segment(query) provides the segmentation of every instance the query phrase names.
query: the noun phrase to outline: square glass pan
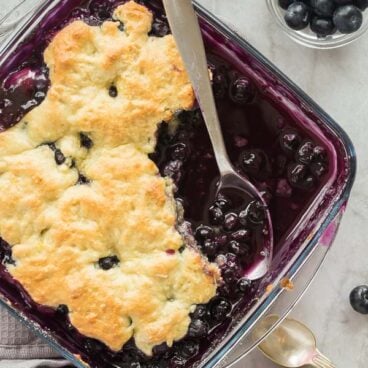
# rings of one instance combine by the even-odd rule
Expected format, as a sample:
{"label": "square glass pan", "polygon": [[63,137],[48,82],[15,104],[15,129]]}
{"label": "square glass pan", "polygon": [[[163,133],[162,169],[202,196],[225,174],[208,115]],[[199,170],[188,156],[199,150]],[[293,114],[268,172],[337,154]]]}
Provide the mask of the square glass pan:
{"label": "square glass pan", "polygon": [[[349,139],[341,128],[315,103],[243,39],[223,24],[215,17],[195,2],[199,14],[207,45],[227,54],[243,63],[272,96],[278,96],[285,108],[306,115],[310,124],[317,126],[332,144],[336,154],[335,174],[315,199],[291,236],[285,240],[285,246],[276,256],[269,274],[260,283],[256,302],[251,305],[243,305],[247,312],[234,319],[223,340],[216,343],[197,365],[201,367],[229,366],[255,347],[258,341],[253,341],[251,332],[263,315],[270,312],[278,314],[282,320],[304,293],[320,266],[334,238],[354,180],[356,166],[354,149]],[[65,4],[73,3],[73,0],[48,0],[40,3],[32,8],[36,1],[25,1],[21,6],[26,6],[24,15],[32,9],[28,16],[23,19],[0,47],[0,76],[6,74],[9,67],[19,55],[16,51],[19,45],[37,29],[41,22],[43,26],[47,25]],[[53,347],[78,367],[86,366],[79,356],[72,353],[66,346],[62,346],[53,332],[44,328],[41,321],[35,316],[23,311],[21,304],[13,298],[11,291],[1,282],[0,291],[0,301],[14,314],[48,342]],[[285,290],[282,281],[286,279],[291,280],[295,286],[292,292]],[[0,26],[0,30],[9,30],[5,19]]]}

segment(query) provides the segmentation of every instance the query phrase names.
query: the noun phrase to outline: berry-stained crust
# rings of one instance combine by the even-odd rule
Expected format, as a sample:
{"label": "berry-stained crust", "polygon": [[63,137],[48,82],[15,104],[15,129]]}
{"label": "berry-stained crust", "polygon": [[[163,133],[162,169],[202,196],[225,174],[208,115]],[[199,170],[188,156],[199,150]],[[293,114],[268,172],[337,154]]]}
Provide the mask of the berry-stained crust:
{"label": "berry-stained crust", "polygon": [[[226,333],[232,319],[250,307],[258,284],[244,278],[242,270],[252,262],[264,225],[264,212],[258,202],[243,200],[224,193],[216,197],[216,186],[219,176],[211,146],[200,111],[193,107],[194,97],[164,15],[155,1],[82,1],[59,23],[63,26],[42,36],[30,60],[21,64],[3,81],[0,93],[0,187],[7,195],[0,198],[0,254],[2,262],[1,277],[22,300],[27,310],[65,346],[95,368],[120,367],[191,367]],[[253,79],[229,60],[209,48],[208,57],[212,84],[229,156],[239,173],[248,177],[260,190],[269,206],[273,222],[276,254],[283,247],[283,241],[326,181],[330,170],[329,155],[321,140],[291,118],[270,100]]]}

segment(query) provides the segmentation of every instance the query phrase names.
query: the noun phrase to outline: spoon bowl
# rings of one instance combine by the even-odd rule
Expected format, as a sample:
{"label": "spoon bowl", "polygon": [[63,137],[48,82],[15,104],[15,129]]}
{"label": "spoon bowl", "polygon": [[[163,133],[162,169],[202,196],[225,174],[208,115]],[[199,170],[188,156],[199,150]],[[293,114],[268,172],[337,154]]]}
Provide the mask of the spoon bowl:
{"label": "spoon bowl", "polygon": [[238,174],[232,166],[229,160],[223,138],[214,98],[209,78],[209,74],[204,46],[198,21],[191,0],[163,0],[170,27],[185,65],[203,115],[210,138],[221,177],[218,187],[218,192],[231,190],[242,193],[244,197],[258,202],[264,213],[265,224],[257,235],[256,254],[250,265],[243,272],[243,276],[253,281],[262,277],[267,273],[270,266],[273,250],[273,233],[270,213],[264,200],[260,193],[248,179]]}
{"label": "spoon bowl", "polygon": [[[268,337],[259,344],[259,348],[265,356],[277,364],[289,368],[296,368],[308,365],[318,368],[334,368],[333,363],[319,352],[316,345],[316,338],[310,329],[300,322],[293,319],[285,319]],[[275,315],[271,315],[266,317],[260,322],[255,330],[253,337],[256,341],[261,338],[278,322],[279,317]]]}

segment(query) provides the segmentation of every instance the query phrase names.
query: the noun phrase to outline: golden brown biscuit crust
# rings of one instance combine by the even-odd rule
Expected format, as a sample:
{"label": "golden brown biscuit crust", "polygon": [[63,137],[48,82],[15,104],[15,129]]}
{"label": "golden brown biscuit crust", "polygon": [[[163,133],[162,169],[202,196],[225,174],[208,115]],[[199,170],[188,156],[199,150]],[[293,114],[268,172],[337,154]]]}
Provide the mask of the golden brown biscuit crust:
{"label": "golden brown biscuit crust", "polygon": [[[0,196],[0,236],[12,245],[16,266],[9,266],[10,273],[20,281],[36,302],[54,307],[65,303],[69,308],[71,322],[82,334],[105,342],[112,350],[119,350],[132,336],[143,353],[151,354],[153,346],[166,342],[169,346],[186,335],[193,305],[207,302],[215,295],[219,270],[191,248],[179,253],[183,240],[176,228],[176,215],[171,181],[160,176],[157,167],[146,155],[154,150],[157,125],[163,121],[169,122],[176,110],[191,108],[195,98],[172,36],[157,38],[148,36],[153,16],[145,7],[131,1],[115,9],[114,17],[124,23],[124,33],[118,29],[119,22],[106,22],[100,27],[91,27],[80,21],[75,21],[58,33],[45,52],[45,60],[50,70],[51,87],[43,103],[25,116],[20,123],[0,135],[0,190],[7,196]],[[98,267],[98,259],[116,254],[120,263],[107,271]],[[52,149],[45,142],[54,142],[66,158],[63,164],[57,166]],[[81,146],[79,136],[82,131],[94,141],[90,149]],[[111,86],[116,87],[117,97],[111,97],[108,92]],[[90,182],[78,184],[81,172]]]}

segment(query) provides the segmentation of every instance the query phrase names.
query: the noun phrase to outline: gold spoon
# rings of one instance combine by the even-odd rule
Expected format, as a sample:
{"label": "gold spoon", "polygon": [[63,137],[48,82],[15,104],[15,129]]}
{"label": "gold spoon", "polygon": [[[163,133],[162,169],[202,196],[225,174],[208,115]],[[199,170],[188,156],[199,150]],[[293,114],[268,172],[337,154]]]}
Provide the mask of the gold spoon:
{"label": "gold spoon", "polygon": [[[317,368],[335,368],[334,364],[317,349],[316,344],[316,338],[310,329],[306,326],[298,321],[291,319],[285,319],[265,340],[258,345],[259,348],[265,356],[275,363],[284,367],[291,368],[296,368],[308,365]],[[255,341],[259,339],[278,321],[279,317],[275,315],[271,315],[264,318],[255,329],[254,336]]]}

